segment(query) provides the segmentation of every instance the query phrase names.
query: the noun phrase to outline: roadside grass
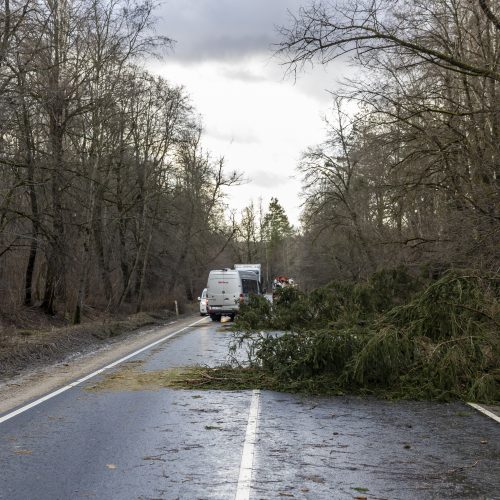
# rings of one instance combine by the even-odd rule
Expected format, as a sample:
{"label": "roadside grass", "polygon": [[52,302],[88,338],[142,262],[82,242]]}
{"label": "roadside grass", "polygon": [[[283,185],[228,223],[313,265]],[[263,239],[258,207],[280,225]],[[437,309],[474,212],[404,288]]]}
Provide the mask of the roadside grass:
{"label": "roadside grass", "polygon": [[147,326],[160,325],[173,315],[167,311],[153,313],[140,313],[121,318],[110,318],[106,317],[78,325],[51,327],[46,326],[17,329],[0,333],[0,379],[9,377],[26,369],[37,365],[59,361],[72,354],[97,347],[113,338],[121,336]]}

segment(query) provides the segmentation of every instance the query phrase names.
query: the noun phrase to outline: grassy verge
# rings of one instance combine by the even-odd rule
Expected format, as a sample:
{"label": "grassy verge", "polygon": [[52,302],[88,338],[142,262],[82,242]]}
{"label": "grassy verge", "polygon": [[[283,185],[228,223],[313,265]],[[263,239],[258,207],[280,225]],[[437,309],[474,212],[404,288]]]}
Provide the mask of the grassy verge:
{"label": "grassy verge", "polygon": [[107,342],[111,339],[151,325],[160,325],[173,315],[166,311],[155,313],[141,313],[122,318],[107,318],[78,325],[57,327],[58,328],[31,328],[17,329],[0,334],[0,379],[5,379],[17,374],[28,368],[60,361],[72,354],[93,349]]}

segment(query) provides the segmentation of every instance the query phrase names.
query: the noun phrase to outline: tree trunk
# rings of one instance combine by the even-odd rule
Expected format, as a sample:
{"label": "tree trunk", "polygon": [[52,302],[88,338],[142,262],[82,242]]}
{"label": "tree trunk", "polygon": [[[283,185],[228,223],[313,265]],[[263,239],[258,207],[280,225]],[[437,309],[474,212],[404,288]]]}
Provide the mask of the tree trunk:
{"label": "tree trunk", "polygon": [[[36,189],[35,190],[33,155],[34,148],[28,111],[23,96],[22,102],[23,114],[23,124],[26,153],[25,161],[26,161],[28,180],[28,188],[31,211],[32,230],[29,256],[25,274],[24,305],[31,306],[33,293],[32,291],[34,272],[38,247],[38,239],[40,231],[40,226],[38,204]],[[19,83],[20,87],[24,92],[24,77],[20,72],[19,77]]]}
{"label": "tree trunk", "polygon": [[66,297],[65,280],[65,269],[66,251],[63,215],[62,194],[62,185],[61,181],[63,160],[63,134],[62,127],[58,126],[57,123],[53,123],[51,138],[53,151],[54,169],[52,176],[52,199],[53,233],[50,239],[50,253],[47,262],[47,273],[44,296],[42,304],[42,308],[47,314],[51,315],[55,314],[55,300],[56,296],[64,300]]}
{"label": "tree trunk", "polygon": [[93,230],[94,234],[94,242],[102,281],[104,288],[105,296],[109,306],[113,298],[113,289],[110,277],[110,271],[108,261],[106,257],[103,239],[102,217],[100,216],[101,210],[100,198],[98,202],[97,212],[94,221],[94,226]]}

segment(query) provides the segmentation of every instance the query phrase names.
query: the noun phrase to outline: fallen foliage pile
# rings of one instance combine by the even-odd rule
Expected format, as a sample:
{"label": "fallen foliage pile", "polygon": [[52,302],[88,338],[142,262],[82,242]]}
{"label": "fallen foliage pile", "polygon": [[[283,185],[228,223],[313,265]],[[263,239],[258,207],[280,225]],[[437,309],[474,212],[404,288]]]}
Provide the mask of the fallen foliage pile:
{"label": "fallen foliage pile", "polygon": [[[336,283],[306,294],[294,289],[284,289],[274,305],[262,297],[253,297],[250,303],[241,310],[234,325],[238,345],[248,345],[250,366],[266,375],[272,388],[321,393],[341,393],[350,392],[383,395],[389,397],[444,400],[461,399],[493,403],[500,401],[500,276],[496,274],[483,274],[473,271],[451,271],[437,281],[425,285],[402,270],[380,272],[365,284]],[[284,334],[273,334],[272,330],[285,330]]]}

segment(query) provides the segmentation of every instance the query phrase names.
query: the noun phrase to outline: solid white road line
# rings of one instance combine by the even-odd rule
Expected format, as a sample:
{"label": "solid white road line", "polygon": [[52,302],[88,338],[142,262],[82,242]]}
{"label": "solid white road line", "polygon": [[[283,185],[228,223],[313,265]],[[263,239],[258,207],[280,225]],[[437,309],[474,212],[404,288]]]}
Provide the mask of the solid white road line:
{"label": "solid white road line", "polygon": [[469,402],[470,403],[466,403],[480,412],[491,418],[497,422],[500,423],[500,417],[483,407],[477,404]]}
{"label": "solid white road line", "polygon": [[160,339],[126,356],[98,370],[63,387],[36,400],[12,412],[0,417],[0,424],[34,407],[92,378],[111,368],[112,368],[145,351],[163,342],[196,325],[201,322],[207,319],[203,318],[195,322]]}
{"label": "solid white road line", "polygon": [[254,390],[252,396],[246,433],[241,462],[238,482],[235,500],[248,500],[250,496],[250,492],[253,468],[255,444],[256,440],[258,423],[259,412],[260,390]]}

